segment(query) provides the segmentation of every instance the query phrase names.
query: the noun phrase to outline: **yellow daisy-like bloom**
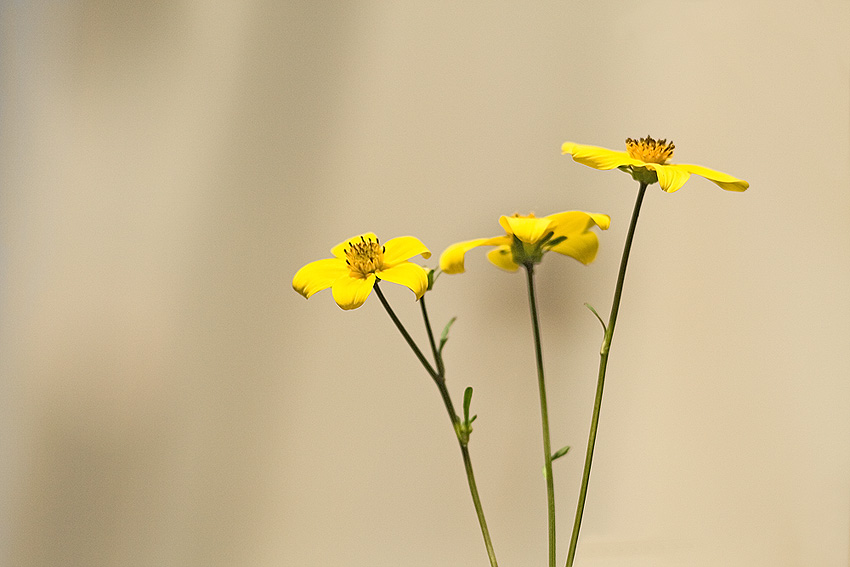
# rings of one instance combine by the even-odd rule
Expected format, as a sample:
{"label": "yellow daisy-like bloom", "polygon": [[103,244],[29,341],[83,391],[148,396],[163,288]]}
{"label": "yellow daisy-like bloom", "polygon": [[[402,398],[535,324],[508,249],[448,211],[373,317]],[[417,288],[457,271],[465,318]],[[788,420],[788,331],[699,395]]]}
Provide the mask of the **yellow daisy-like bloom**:
{"label": "yellow daisy-like bloom", "polygon": [[697,174],[715,183],[723,189],[731,191],[744,191],[749,187],[749,183],[724,173],[696,165],[666,163],[673,156],[674,144],[663,139],[658,141],[648,136],[635,141],[629,137],[626,141],[627,152],[620,152],[599,147],[565,142],[562,146],[562,154],[571,154],[575,161],[596,169],[603,170],[618,168],[630,174],[640,182],[648,184],[658,182],[663,191],[672,192],[679,190],[692,174]]}
{"label": "yellow daisy-like bloom", "polygon": [[304,266],[295,275],[292,283],[294,290],[308,298],[319,291],[330,288],[337,304],[343,309],[348,310],[360,307],[368,297],[377,281],[383,280],[406,286],[416,294],[417,300],[423,296],[428,287],[428,274],[425,268],[407,261],[418,254],[427,259],[432,255],[422,242],[415,237],[407,236],[394,238],[381,245],[375,234],[370,232],[358,235],[337,245],[330,250],[334,258],[318,260]]}
{"label": "yellow daisy-like bloom", "polygon": [[514,215],[500,217],[499,221],[507,235],[471,240],[457,243],[450,246],[442,253],[440,260],[440,268],[444,273],[453,274],[464,272],[464,258],[467,251],[479,246],[496,246],[487,255],[489,261],[499,268],[509,271],[516,271],[520,265],[532,265],[540,262],[544,253],[551,251],[572,257],[585,264],[589,264],[595,259],[598,249],[598,239],[595,233],[590,230],[594,225],[604,230],[609,227],[610,219],[609,215],[588,213],[579,211],[567,211],[539,218],[531,214],[527,216]]}

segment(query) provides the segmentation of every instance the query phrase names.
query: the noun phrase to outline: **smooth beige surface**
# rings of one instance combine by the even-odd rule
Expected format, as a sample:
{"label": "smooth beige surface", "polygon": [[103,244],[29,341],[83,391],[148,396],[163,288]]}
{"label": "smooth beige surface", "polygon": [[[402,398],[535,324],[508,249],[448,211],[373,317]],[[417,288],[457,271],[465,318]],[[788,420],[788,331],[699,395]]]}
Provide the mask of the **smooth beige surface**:
{"label": "smooth beige surface", "polygon": [[[2,77],[0,203],[0,564],[12,566],[466,566],[487,564],[452,431],[437,392],[376,301],[343,313],[325,291],[306,301],[289,288],[293,272],[354,233],[415,234],[437,253],[453,241],[499,234],[498,215],[583,209],[612,215],[595,265],[549,256],[540,267],[538,280],[554,445],[575,448],[555,465],[560,565],[566,555],[594,389],[600,330],[584,301],[607,314],[636,184],[620,172],[595,172],[559,154],[563,140],[618,148],[625,138],[650,135],[676,140],[676,161],[709,166],[750,180],[748,193],[728,193],[695,176],[675,195],[650,188],[641,218],[613,350],[578,565],[582,567],[847,567],[850,545],[850,101],[850,2],[840,1],[531,2],[5,2],[0,9]],[[472,454],[501,566],[545,565],[546,517],[535,372],[523,277],[501,273],[472,252],[464,276],[443,276],[427,301],[436,326],[458,314],[446,352],[450,387],[459,406],[464,386],[474,385]],[[425,336],[409,290],[387,284],[386,293],[419,341]]]}

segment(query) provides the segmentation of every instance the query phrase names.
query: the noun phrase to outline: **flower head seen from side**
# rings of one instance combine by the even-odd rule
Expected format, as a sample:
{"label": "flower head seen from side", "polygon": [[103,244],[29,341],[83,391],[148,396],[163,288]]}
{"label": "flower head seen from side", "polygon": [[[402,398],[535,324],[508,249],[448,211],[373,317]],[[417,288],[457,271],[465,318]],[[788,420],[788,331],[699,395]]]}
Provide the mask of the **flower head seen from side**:
{"label": "flower head seen from side", "polygon": [[598,249],[598,238],[591,228],[596,226],[605,231],[610,223],[609,215],[589,213],[578,211],[568,211],[538,218],[531,214],[527,216],[514,215],[500,217],[499,222],[507,234],[490,238],[483,238],[456,243],[448,247],[440,256],[440,269],[447,274],[455,274],[465,272],[464,261],[466,252],[480,246],[491,246],[496,247],[487,254],[488,260],[497,267],[509,271],[516,271],[522,264],[529,267],[540,262],[545,253],[551,251],[572,257],[584,264],[589,264],[595,259]]}
{"label": "flower head seen from side", "polygon": [[420,240],[411,236],[393,238],[381,245],[375,234],[370,232],[355,236],[333,247],[331,251],[333,258],[314,261],[299,269],[292,281],[293,289],[307,298],[319,291],[330,288],[335,301],[343,309],[348,310],[360,307],[368,297],[377,281],[382,280],[406,286],[415,293],[417,300],[423,296],[428,287],[428,273],[424,268],[409,261],[413,256],[420,255],[427,259],[432,255]]}
{"label": "flower head seen from side", "polygon": [[672,142],[668,142],[664,139],[656,140],[648,136],[638,140],[626,139],[626,152],[616,151],[594,146],[576,144],[571,142],[565,142],[562,146],[562,154],[570,154],[576,162],[601,170],[617,168],[632,175],[636,180],[647,185],[658,182],[664,192],[674,192],[681,188],[692,174],[700,175],[726,190],[744,192],[749,186],[748,182],[718,171],[696,165],[667,163],[672,157],[675,146]]}

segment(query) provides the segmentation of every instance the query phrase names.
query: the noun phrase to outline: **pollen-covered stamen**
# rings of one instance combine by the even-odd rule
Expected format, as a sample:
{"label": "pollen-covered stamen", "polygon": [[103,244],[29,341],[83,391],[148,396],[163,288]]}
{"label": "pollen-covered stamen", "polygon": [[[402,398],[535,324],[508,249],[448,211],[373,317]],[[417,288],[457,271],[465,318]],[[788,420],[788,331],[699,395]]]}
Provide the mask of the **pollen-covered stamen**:
{"label": "pollen-covered stamen", "polygon": [[656,140],[649,136],[636,141],[630,138],[626,139],[627,152],[631,158],[640,160],[647,163],[664,164],[672,157],[675,146],[672,141],[668,143],[666,139]]}
{"label": "pollen-covered stamen", "polygon": [[384,264],[384,247],[376,240],[368,239],[361,237],[361,242],[349,242],[347,247],[344,252],[346,257],[346,263],[350,268],[353,276],[363,278],[382,269]]}

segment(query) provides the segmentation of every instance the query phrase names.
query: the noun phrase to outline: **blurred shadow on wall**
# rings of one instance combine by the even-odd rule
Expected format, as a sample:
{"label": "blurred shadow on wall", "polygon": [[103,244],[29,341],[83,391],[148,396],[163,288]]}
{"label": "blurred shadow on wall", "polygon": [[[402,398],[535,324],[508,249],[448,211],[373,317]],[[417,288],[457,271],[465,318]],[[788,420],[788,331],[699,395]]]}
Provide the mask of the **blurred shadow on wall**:
{"label": "blurred shadow on wall", "polygon": [[314,125],[325,119],[330,84],[341,69],[349,14],[323,2],[247,3],[226,6],[192,2],[126,4],[101,1],[61,5],[4,4],[4,70],[7,95],[2,206],[9,273],[16,275],[3,292],[0,346],[6,420],[14,420],[12,442],[3,447],[5,505],[11,521],[1,532],[10,565],[251,565],[263,543],[286,526],[267,524],[280,492],[279,460],[287,418],[280,413],[287,327],[279,295],[290,275],[284,261],[287,235],[302,223],[290,213],[307,205],[311,177],[318,170],[315,157],[331,131]]}

